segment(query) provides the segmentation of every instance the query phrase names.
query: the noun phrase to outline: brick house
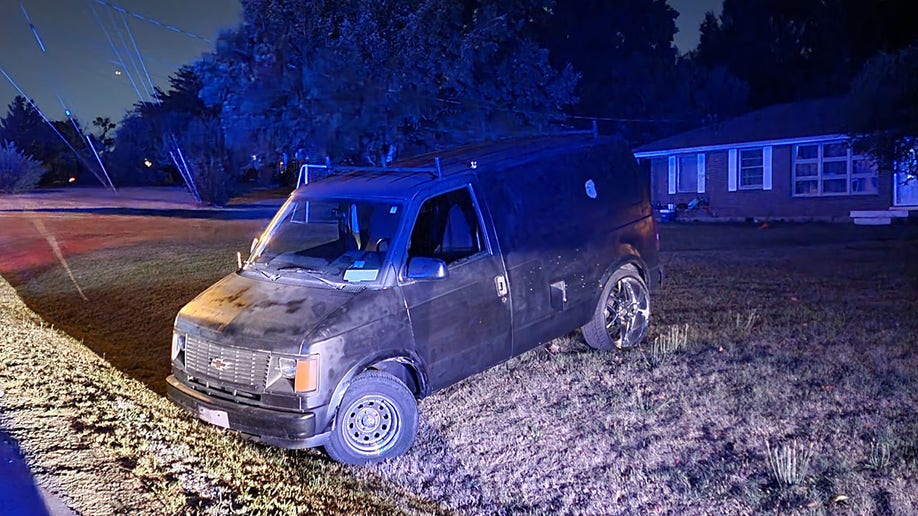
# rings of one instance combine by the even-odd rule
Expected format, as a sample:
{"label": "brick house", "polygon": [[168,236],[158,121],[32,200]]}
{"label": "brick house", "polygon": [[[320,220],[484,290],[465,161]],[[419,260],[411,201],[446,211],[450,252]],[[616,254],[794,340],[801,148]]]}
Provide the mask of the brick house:
{"label": "brick house", "polygon": [[882,212],[902,216],[909,207],[918,208],[918,181],[904,181],[904,175],[877,169],[871,157],[856,154],[842,127],[842,98],[826,98],[771,106],[729,120],[679,134],[638,147],[634,151],[635,157],[650,171],[651,201],[658,206],[699,207],[688,212],[691,217],[736,220],[754,219],[777,220],[850,220],[854,212]]}

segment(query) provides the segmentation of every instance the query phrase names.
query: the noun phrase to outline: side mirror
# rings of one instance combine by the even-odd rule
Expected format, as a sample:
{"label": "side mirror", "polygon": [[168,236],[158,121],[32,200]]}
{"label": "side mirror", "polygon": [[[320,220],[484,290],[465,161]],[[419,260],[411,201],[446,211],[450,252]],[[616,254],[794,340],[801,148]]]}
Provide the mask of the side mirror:
{"label": "side mirror", "polygon": [[443,260],[425,257],[416,257],[409,260],[407,273],[408,279],[420,279],[424,280],[443,279],[448,276],[448,272],[446,264]]}
{"label": "side mirror", "polygon": [[258,243],[259,239],[256,237],[254,237],[250,247],[250,254],[253,253]]}

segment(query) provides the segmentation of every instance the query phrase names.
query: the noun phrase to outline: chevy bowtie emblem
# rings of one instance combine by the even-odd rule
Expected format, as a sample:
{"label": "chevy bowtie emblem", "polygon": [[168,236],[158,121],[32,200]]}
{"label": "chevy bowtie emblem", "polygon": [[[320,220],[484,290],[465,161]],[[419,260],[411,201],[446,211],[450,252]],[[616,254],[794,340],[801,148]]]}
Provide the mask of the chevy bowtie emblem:
{"label": "chevy bowtie emblem", "polygon": [[209,366],[220,371],[223,371],[229,368],[230,364],[218,357],[211,359]]}

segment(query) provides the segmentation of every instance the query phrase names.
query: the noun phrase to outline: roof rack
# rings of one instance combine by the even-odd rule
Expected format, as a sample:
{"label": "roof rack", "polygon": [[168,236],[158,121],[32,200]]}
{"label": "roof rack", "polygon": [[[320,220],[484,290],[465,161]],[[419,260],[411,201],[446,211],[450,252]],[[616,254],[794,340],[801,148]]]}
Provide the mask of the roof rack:
{"label": "roof rack", "polygon": [[[362,166],[333,166],[328,158],[324,164],[305,164],[301,166],[297,180],[296,188],[309,183],[309,170],[314,169],[323,169],[331,172],[329,173],[362,171],[384,173],[428,173],[438,180],[443,178],[440,156],[436,156],[434,167],[384,167]],[[595,139],[599,139],[599,133],[597,120],[593,119],[592,128],[585,130],[572,130],[536,135],[539,136],[557,136],[590,135]]]}
{"label": "roof rack", "polygon": [[383,167],[361,166],[334,166],[329,163],[323,164],[305,164],[301,166],[297,180],[296,188],[309,183],[309,171],[313,169],[321,169],[328,170],[332,173],[339,172],[349,172],[362,171],[384,173],[427,173],[438,179],[442,179],[442,172],[440,158],[435,157],[435,167]]}

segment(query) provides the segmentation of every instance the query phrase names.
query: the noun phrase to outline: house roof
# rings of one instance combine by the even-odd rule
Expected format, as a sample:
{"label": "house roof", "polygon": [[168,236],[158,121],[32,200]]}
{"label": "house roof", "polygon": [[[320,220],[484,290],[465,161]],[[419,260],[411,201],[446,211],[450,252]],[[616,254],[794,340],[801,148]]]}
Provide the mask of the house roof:
{"label": "house roof", "polygon": [[709,150],[740,144],[765,143],[769,142],[827,137],[836,138],[845,135],[845,128],[843,107],[844,97],[829,97],[774,105],[727,120],[678,134],[637,147],[634,152],[637,157],[646,157],[691,149],[696,151]]}

